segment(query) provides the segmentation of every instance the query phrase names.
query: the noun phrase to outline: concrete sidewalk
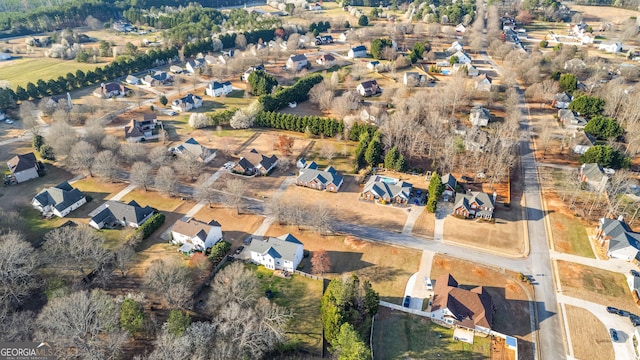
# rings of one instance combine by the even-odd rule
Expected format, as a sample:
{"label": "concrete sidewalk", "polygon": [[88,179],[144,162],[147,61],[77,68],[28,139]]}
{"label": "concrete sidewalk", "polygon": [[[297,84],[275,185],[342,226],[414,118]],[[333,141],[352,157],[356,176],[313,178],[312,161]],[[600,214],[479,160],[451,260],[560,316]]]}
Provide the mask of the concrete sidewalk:
{"label": "concrete sidewalk", "polygon": [[127,187],[118,193],[113,197],[110,199],[108,200],[119,201],[130,192],[136,188],[138,186],[134,185],[128,185]]}

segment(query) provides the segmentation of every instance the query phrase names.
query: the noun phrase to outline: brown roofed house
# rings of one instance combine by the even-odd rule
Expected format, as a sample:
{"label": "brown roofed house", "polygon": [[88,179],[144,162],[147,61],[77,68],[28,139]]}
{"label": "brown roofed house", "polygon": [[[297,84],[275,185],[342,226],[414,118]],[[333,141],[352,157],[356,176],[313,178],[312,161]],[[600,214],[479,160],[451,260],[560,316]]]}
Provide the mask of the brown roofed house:
{"label": "brown roofed house", "polygon": [[494,308],[491,297],[485,289],[481,286],[468,290],[459,287],[458,283],[451,274],[444,274],[437,279],[434,289],[434,296],[432,301],[431,316],[431,320],[439,324],[450,327],[461,327],[484,333],[489,333],[493,324]]}
{"label": "brown roofed house", "polygon": [[20,183],[39,177],[38,170],[38,163],[34,153],[28,153],[26,154],[18,155],[10,159],[7,163],[9,169],[15,179],[16,183]]}
{"label": "brown roofed house", "polygon": [[250,151],[243,153],[241,158],[233,169],[234,172],[247,175],[253,175],[260,174],[266,176],[277,164],[278,160],[275,155],[267,156],[260,153],[255,149],[251,149]]}

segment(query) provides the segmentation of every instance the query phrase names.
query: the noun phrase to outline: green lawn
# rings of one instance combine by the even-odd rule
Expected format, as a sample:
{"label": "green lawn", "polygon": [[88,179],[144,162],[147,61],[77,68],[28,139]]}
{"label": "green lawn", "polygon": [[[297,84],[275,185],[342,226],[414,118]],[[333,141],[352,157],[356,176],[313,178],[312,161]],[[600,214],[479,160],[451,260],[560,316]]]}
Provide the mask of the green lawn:
{"label": "green lawn", "polygon": [[136,188],[120,200],[127,203],[134,200],[143,207],[148,205],[160,211],[172,212],[184,202],[179,197],[169,197],[161,194],[155,191],[146,191],[143,189],[138,189]]}
{"label": "green lawn", "polygon": [[77,70],[88,71],[107,64],[97,64],[79,63],[74,60],[62,60],[50,58],[23,58],[10,61],[12,62],[0,67],[0,79],[6,80],[10,82],[13,88],[20,85],[26,88],[26,84],[30,82],[35,84],[37,80],[42,79],[46,81],[50,79],[56,79],[60,76],[64,76],[71,71],[74,75]]}
{"label": "green lawn", "polygon": [[554,243],[556,246],[556,250],[580,256],[591,258],[595,258],[585,227],[578,219],[558,212],[553,212],[549,213]]}
{"label": "green lawn", "polygon": [[[326,139],[321,141],[316,141],[315,145],[309,150],[305,156],[305,159],[309,161],[315,161],[321,167],[331,165],[339,171],[349,173],[353,173],[353,164],[355,149],[358,143],[350,141],[346,142],[342,141],[340,142]],[[329,162],[321,156],[322,149],[326,146],[332,146],[327,144],[332,144],[335,152],[335,157]],[[346,145],[346,156],[341,155]]]}
{"label": "green lawn", "polygon": [[246,265],[254,271],[255,271],[261,282],[261,294],[268,289],[274,293],[273,301],[277,304],[290,309],[293,313],[293,318],[286,330],[289,340],[299,344],[299,346],[314,353],[320,353],[322,345],[322,325],[320,315],[320,301],[322,294],[322,282],[296,275],[289,279],[281,278],[273,275],[273,271],[269,270],[262,266]]}
{"label": "green lawn", "polygon": [[380,308],[379,313],[376,317],[373,329],[373,351],[375,359],[458,359],[462,360],[473,359],[490,359],[490,338],[475,337],[474,345],[453,340],[453,329],[442,327],[434,324],[426,318],[398,311],[393,312],[385,308]]}
{"label": "green lawn", "polygon": [[63,218],[53,217],[50,219],[43,218],[40,212],[31,207],[24,207],[20,212],[22,222],[16,226],[19,229],[24,233],[27,240],[34,244],[39,243],[43,236],[48,232],[64,224],[67,220]]}

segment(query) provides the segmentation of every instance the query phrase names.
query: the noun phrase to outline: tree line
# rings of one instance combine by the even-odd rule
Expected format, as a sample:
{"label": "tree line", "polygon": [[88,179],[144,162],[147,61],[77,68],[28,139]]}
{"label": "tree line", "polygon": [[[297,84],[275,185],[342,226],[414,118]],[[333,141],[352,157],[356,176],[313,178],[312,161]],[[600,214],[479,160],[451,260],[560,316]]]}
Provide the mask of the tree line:
{"label": "tree line", "polygon": [[276,111],[285,107],[294,102],[299,103],[307,100],[309,96],[309,91],[317,84],[323,81],[323,75],[316,73],[300,79],[291,87],[277,89],[274,95],[269,94],[263,95],[259,97],[258,101],[263,106],[263,110],[268,111]]}

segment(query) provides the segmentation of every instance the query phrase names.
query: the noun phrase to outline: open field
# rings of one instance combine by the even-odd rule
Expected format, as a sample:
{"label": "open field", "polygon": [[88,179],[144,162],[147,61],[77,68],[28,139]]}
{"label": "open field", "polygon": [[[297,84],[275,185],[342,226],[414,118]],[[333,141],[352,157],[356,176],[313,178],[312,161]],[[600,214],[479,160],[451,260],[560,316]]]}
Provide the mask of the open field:
{"label": "open field", "polygon": [[571,4],[570,9],[582,13],[584,22],[597,22],[608,21],[617,24],[633,16],[638,17],[640,16],[640,12],[632,10],[614,7],[604,6],[586,6]]}
{"label": "open field", "polygon": [[214,219],[222,225],[223,236],[224,240],[232,244],[232,248],[242,245],[242,241],[253,234],[265,219],[261,216],[250,214],[243,214],[237,215],[235,209],[217,207],[211,208],[204,206],[193,218],[207,222]]}
{"label": "open field", "polygon": [[322,350],[322,325],[320,313],[320,302],[323,290],[323,281],[315,280],[297,275],[293,275],[289,280],[274,275],[273,271],[262,266],[246,265],[255,272],[260,280],[260,294],[264,294],[265,290],[271,290],[274,295],[272,301],[279,305],[292,310],[293,316],[286,329],[288,340],[297,344],[304,349],[316,354],[320,354]]}
{"label": "open field", "polygon": [[143,207],[147,205],[160,211],[167,212],[172,212],[184,202],[179,197],[169,197],[154,191],[144,191],[144,189],[137,188],[124,196],[121,200],[122,201],[127,203],[134,199],[139,205]]}
{"label": "open field", "polygon": [[612,360],[615,358],[610,336],[604,325],[592,313],[587,310],[569,305],[565,305],[568,324],[575,358],[578,359],[593,359]]}
{"label": "open field", "polygon": [[625,278],[623,274],[563,261],[556,261],[558,272],[558,276],[562,288],[563,294],[579,298],[606,306],[613,304],[617,307],[634,313],[638,312],[639,308],[634,302]]}
{"label": "open field", "polygon": [[435,215],[425,210],[421,214],[416,221],[413,228],[412,233],[414,235],[420,236],[420,235],[424,236],[433,237],[434,233],[435,221]]}
{"label": "open field", "polygon": [[76,60],[63,60],[51,58],[22,58],[3,62],[0,66],[0,78],[10,82],[13,89],[20,84],[25,89],[27,83],[31,82],[35,84],[37,80],[42,79],[46,81],[50,79],[56,79],[60,76],[65,76],[70,72],[74,73],[78,70],[86,71],[94,69],[99,66],[104,66],[105,64],[78,63]]}
{"label": "open field", "polygon": [[572,254],[591,258],[595,258],[587,233],[584,226],[581,221],[573,217],[557,212],[551,212],[549,215],[553,236],[553,240],[557,251],[565,252]]}
{"label": "open field", "polygon": [[528,359],[533,357],[531,339],[531,331],[529,307],[529,298],[524,288],[531,294],[532,286],[516,281],[516,273],[504,272],[465,261],[442,255],[435,255],[431,272],[431,278],[436,279],[440,276],[448,273],[452,274],[459,284],[466,288],[470,287],[483,286],[491,296],[496,310],[492,329],[505,334],[509,334],[519,339],[518,348],[521,358]]}
{"label": "open field", "polygon": [[489,359],[491,349],[489,337],[483,338],[476,336],[473,345],[460,341],[453,341],[453,329],[442,327],[432,323],[428,318],[388,309],[380,307],[374,323],[373,334],[373,352],[376,359],[457,359],[461,360],[474,359]]}
{"label": "open field", "polygon": [[[383,300],[401,304],[407,282],[410,276],[418,270],[421,257],[421,252],[409,249],[379,244],[360,240],[355,238],[338,236],[321,236],[314,232],[308,231],[299,231],[296,227],[272,225],[267,232],[266,236],[279,236],[290,232],[303,243],[305,250],[312,252],[322,249],[326,250],[331,260],[331,271],[323,276],[333,278],[345,273],[353,273],[364,279],[368,279],[372,284],[373,288],[378,292]],[[310,272],[311,268],[309,258],[303,260],[304,272]]]}

